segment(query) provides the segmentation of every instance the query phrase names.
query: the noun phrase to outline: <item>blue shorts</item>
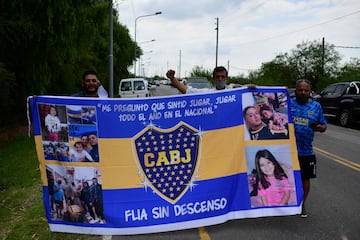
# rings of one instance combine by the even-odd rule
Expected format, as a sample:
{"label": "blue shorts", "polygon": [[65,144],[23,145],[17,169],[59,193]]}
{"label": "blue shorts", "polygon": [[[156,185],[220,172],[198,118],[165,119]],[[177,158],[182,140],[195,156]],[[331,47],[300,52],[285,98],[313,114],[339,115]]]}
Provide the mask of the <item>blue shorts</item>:
{"label": "blue shorts", "polygon": [[306,179],[316,178],[316,156],[314,155],[311,155],[307,156],[298,156],[301,172],[301,176],[302,180],[308,180]]}

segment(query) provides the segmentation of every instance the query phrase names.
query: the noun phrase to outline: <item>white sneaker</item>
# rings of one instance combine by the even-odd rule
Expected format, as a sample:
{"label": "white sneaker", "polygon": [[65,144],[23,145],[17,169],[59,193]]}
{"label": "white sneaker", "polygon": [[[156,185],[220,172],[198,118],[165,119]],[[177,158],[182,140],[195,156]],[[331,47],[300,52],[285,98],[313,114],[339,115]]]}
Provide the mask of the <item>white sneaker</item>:
{"label": "white sneaker", "polygon": [[300,216],[302,218],[307,218],[308,216],[307,212],[304,205],[303,204],[302,209]]}
{"label": "white sneaker", "polygon": [[98,222],[99,221],[93,219],[88,222],[92,224],[93,224]]}

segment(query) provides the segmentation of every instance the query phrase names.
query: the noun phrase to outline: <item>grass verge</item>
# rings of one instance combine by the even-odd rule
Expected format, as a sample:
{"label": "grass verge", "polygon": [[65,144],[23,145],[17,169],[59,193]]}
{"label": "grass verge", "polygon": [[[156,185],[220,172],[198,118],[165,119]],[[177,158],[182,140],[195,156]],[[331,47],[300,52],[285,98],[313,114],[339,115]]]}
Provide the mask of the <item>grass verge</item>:
{"label": "grass verge", "polygon": [[42,186],[35,147],[34,139],[25,135],[21,135],[0,145],[0,214],[0,239],[5,240],[27,240],[31,239],[42,240],[97,240],[102,238],[100,236],[50,232],[48,225],[42,200]]}

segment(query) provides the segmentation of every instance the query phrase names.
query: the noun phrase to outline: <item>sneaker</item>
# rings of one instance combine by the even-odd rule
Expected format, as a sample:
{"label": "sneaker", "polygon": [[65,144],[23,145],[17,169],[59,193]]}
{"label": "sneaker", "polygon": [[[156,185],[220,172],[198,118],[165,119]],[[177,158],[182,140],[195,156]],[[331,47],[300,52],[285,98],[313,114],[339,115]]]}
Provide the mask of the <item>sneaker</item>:
{"label": "sneaker", "polygon": [[307,218],[308,216],[306,211],[305,206],[302,206],[302,210],[300,216],[302,218]]}
{"label": "sneaker", "polygon": [[88,222],[92,224],[93,224],[98,222],[99,221],[93,219]]}

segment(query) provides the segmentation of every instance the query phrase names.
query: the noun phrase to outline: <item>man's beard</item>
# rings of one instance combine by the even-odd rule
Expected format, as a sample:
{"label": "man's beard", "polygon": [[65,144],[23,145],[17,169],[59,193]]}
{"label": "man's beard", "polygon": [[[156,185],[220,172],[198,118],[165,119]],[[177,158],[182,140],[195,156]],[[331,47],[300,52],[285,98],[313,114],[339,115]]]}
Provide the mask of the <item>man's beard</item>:
{"label": "man's beard", "polygon": [[307,96],[296,96],[296,100],[299,104],[303,105],[307,103],[309,99],[309,97]]}

